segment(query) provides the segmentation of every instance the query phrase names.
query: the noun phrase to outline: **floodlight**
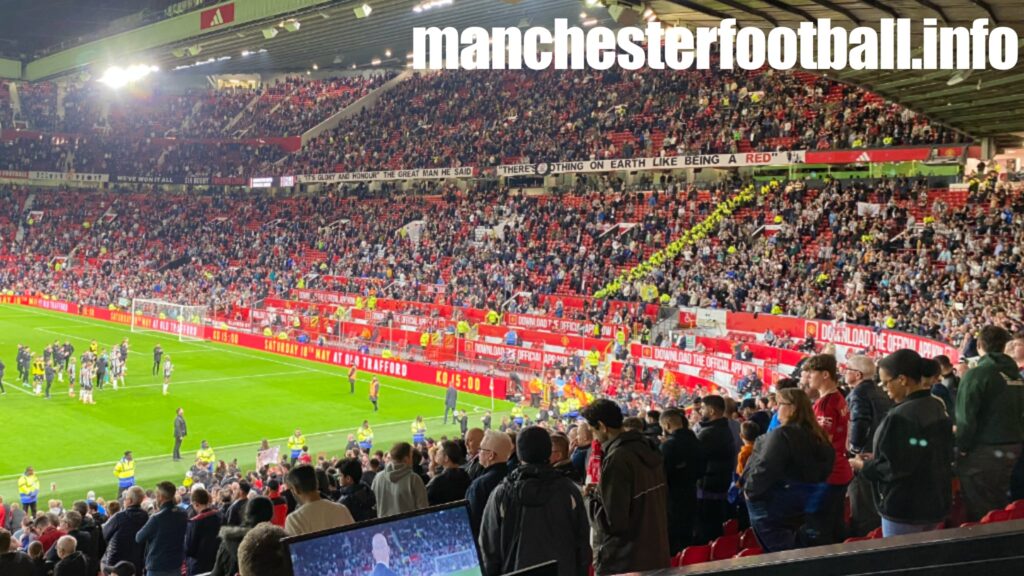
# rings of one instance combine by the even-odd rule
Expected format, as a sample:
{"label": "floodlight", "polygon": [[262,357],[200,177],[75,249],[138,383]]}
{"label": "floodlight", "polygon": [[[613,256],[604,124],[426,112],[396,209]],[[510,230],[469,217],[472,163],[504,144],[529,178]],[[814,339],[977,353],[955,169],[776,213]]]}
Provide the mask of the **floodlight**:
{"label": "floodlight", "polygon": [[369,4],[365,3],[364,4],[353,9],[355,16],[359,19],[369,17],[373,10]]}

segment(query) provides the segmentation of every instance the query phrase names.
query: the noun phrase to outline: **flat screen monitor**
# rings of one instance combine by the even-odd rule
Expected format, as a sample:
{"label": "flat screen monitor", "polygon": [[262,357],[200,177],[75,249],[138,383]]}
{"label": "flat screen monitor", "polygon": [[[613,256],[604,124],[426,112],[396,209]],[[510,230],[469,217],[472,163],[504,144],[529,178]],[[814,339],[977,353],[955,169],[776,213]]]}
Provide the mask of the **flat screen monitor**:
{"label": "flat screen monitor", "polygon": [[293,576],[482,576],[482,564],[476,540],[473,535],[467,502],[460,502],[429,508],[406,514],[363,522],[340,528],[285,539]]}

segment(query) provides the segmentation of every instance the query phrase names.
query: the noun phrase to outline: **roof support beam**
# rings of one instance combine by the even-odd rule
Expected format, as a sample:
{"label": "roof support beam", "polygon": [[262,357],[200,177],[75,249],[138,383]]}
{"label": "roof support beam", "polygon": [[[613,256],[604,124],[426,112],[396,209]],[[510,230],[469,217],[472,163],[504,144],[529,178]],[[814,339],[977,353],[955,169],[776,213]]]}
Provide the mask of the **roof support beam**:
{"label": "roof support beam", "polygon": [[939,16],[941,23],[945,26],[949,25],[949,19],[943,10],[941,6],[939,6],[930,0],[914,0],[919,4],[936,12]]}
{"label": "roof support beam", "polygon": [[[670,0],[672,3],[691,10],[722,20],[734,18],[734,16],[714,9],[703,6],[695,2],[692,2],[688,0]],[[739,26],[739,22],[737,22],[737,26]]]}
{"label": "roof support beam", "polygon": [[770,23],[776,27],[780,26],[778,20],[765,12],[733,0],[714,0],[717,2],[725,5],[737,10],[751,14]]}
{"label": "roof support beam", "polygon": [[901,18],[900,14],[892,7],[888,6],[883,3],[876,0],[861,0],[861,1],[878,10],[886,12],[891,15],[895,18]]}
{"label": "roof support beam", "polygon": [[857,25],[861,25],[862,21],[852,12],[842,6],[828,0],[810,0],[814,3],[825,7],[835,12],[842,14]]}
{"label": "roof support beam", "polygon": [[816,19],[811,14],[800,8],[791,6],[778,0],[760,0],[763,2],[777,9],[794,14],[795,14],[808,21],[813,21]]}

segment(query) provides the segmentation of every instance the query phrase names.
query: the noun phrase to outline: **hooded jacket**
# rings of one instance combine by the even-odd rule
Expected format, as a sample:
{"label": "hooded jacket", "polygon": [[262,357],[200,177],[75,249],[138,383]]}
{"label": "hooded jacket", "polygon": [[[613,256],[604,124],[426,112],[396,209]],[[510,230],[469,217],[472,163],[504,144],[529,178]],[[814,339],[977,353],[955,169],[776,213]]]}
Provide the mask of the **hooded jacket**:
{"label": "hooded jacket", "polygon": [[422,480],[408,465],[389,463],[384,470],[374,478],[372,489],[376,500],[377,515],[381,518],[417,510],[428,507],[427,494]]}
{"label": "hooded jacket", "polygon": [[833,467],[835,452],[831,444],[825,443],[804,428],[794,425],[783,425],[757,440],[752,454],[744,471],[744,494],[749,501],[766,500],[781,492],[791,489],[793,485],[822,483],[827,479]]}
{"label": "hooded jacket", "polygon": [[357,483],[350,486],[344,486],[340,488],[340,495],[338,502],[348,508],[353,517],[356,522],[377,518],[376,499],[374,494],[369,487],[361,483]]}
{"label": "hooded jacket", "polygon": [[[601,463],[601,477],[597,492],[587,499],[589,514],[595,534],[595,571],[599,575],[668,568],[670,559],[666,510],[667,504],[667,488],[662,457],[639,432],[625,431],[602,445],[604,453]],[[724,433],[729,434],[727,427],[723,427]]]}
{"label": "hooded jacket", "polygon": [[967,452],[978,445],[1020,444],[1024,438],[1024,384],[1019,369],[1013,359],[1002,353],[988,353],[978,362],[977,366],[966,373],[959,385],[956,402],[956,444],[961,451]]}
{"label": "hooded jacket", "polygon": [[930,390],[922,390],[911,394],[891,411],[881,425],[875,437],[872,459],[865,462],[861,475],[874,483],[878,497],[876,504],[880,515],[892,521],[911,524],[940,523],[950,511],[952,499],[952,483],[953,437],[952,424],[941,401],[931,395]]}
{"label": "hooded jacket", "polygon": [[496,488],[487,502],[481,526],[480,541],[484,564],[484,572],[487,576],[504,574],[552,560],[558,561],[558,576],[586,576],[592,556],[589,545],[589,524],[581,492],[565,474],[546,465],[523,465],[516,469]]}
{"label": "hooded jacket", "polygon": [[238,549],[244,537],[251,529],[250,527],[225,525],[221,527],[219,534],[220,540],[220,545],[217,551],[213,568],[209,576],[235,576],[238,572]]}

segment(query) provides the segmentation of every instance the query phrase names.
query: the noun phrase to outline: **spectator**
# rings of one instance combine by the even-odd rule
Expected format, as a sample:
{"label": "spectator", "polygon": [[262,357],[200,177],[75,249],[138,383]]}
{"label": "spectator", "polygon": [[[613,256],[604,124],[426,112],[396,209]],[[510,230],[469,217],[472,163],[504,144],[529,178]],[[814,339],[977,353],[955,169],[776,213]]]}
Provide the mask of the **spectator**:
{"label": "spectator", "polygon": [[[75,551],[79,552],[85,557],[89,564],[86,568],[98,570],[98,562],[93,566],[94,559],[89,554],[90,552],[94,553],[94,546],[91,533],[81,529],[83,518],[81,514],[74,510],[66,511],[60,522],[60,527],[62,532],[71,537],[76,541]],[[58,551],[55,547],[51,547],[46,554],[47,563],[52,565],[58,562]]]}
{"label": "spectator", "polygon": [[248,504],[241,526],[222,525],[219,535],[220,539],[220,545],[217,552],[213,569],[209,576],[235,576],[239,570],[239,548],[246,534],[260,524],[270,522],[273,517],[273,505],[266,497],[256,497]]}
{"label": "spectator", "polygon": [[587,478],[587,466],[589,459],[591,446],[593,441],[592,433],[590,427],[584,422],[580,422],[575,429],[576,433],[575,441],[571,446],[572,450],[570,459],[578,477]]}
{"label": "spectator", "polygon": [[466,492],[471,482],[468,473],[461,467],[464,462],[463,448],[457,443],[449,440],[441,443],[439,449],[440,464],[443,468],[442,472],[431,480],[426,487],[426,491],[429,505],[433,506],[465,499]]}
{"label": "spectator", "polygon": [[956,443],[960,454],[958,470],[969,521],[977,521],[990,510],[1003,508],[1007,504],[1011,472],[1021,454],[1021,444],[1024,439],[1024,424],[1020,415],[1024,412],[1024,382],[1015,361],[1003,353],[1011,335],[1001,327],[990,325],[981,329],[977,341],[978,350],[982,357],[976,366],[968,371],[961,380],[957,396],[956,419]]}
{"label": "spectator", "polygon": [[777,392],[779,408],[780,426],[759,439],[744,472],[743,480],[744,494],[751,524],[762,548],[770,552],[785,550],[809,544],[799,533],[804,522],[808,505],[832,470],[835,452],[825,431],[817,422],[810,400],[804,392],[796,388],[788,388]]}
{"label": "spectator", "polygon": [[664,438],[660,446],[664,461],[668,491],[668,504],[667,509],[670,550],[672,554],[677,554],[692,543],[694,535],[694,518],[697,512],[697,480],[702,468],[701,447],[696,435],[689,428],[685,415],[681,410],[672,408],[664,411],[660,416],[661,427],[664,431]]}
{"label": "spectator", "polygon": [[722,535],[722,524],[728,519],[728,491],[731,484],[737,454],[737,450],[729,424],[729,420],[725,416],[726,404],[724,399],[717,395],[709,395],[702,398],[702,418],[697,436],[701,450],[701,457],[704,467],[697,480],[697,512],[696,543],[706,543]]}
{"label": "spectator", "polygon": [[34,530],[38,537],[38,541],[43,545],[44,551],[48,552],[55,544],[59,538],[67,534],[57,527],[57,515],[52,514],[41,514],[35,519],[34,526]]}
{"label": "spectator", "polygon": [[948,388],[941,384],[942,375],[940,363],[933,359],[922,359],[922,373],[923,383],[927,385],[932,395],[941,400],[948,414],[955,415],[955,406],[950,392]]}
{"label": "spectator", "polygon": [[482,472],[483,468],[479,461],[479,456],[480,444],[484,435],[484,429],[474,427],[469,429],[464,436],[464,441],[466,446],[467,458],[464,468],[467,472],[471,481],[476,479]]}
{"label": "spectator", "polygon": [[746,421],[752,422],[757,425],[761,433],[765,433],[768,429],[771,419],[771,414],[766,411],[758,409],[756,398],[745,398],[740,405],[740,412],[745,422]]}
{"label": "spectator", "polygon": [[105,554],[102,563],[104,567],[113,566],[122,561],[129,561],[135,566],[137,575],[142,573],[145,562],[144,554],[145,550],[144,546],[136,541],[136,535],[148,521],[149,517],[141,507],[146,494],[142,488],[136,486],[126,490],[123,497],[125,505],[124,509],[112,515],[102,527],[103,538],[107,545]]}
{"label": "spectator", "polygon": [[181,567],[184,562],[184,539],[188,521],[186,513],[175,505],[175,485],[165,480],[156,486],[156,499],[159,510],[152,515],[135,537],[136,542],[146,546],[145,568],[147,576],[180,576]]}
{"label": "spectator", "polygon": [[955,369],[948,356],[942,355],[934,356],[934,360],[939,363],[942,378],[941,383],[947,390],[953,401],[953,408],[950,412],[951,417],[955,417],[956,395],[959,387],[960,379],[956,374]]}
{"label": "spectator", "polygon": [[189,520],[185,534],[186,576],[195,576],[209,572],[213,569],[219,545],[219,534],[222,523],[222,518],[218,510],[210,507],[211,501],[210,495],[203,487],[192,491],[190,499],[195,515]]}
{"label": "spectator", "polygon": [[0,528],[0,574],[7,576],[33,576],[34,574],[32,561],[30,557],[16,548],[12,546],[13,541],[11,533],[4,528]]}
{"label": "spectator", "polygon": [[308,465],[301,465],[289,471],[286,480],[290,491],[298,501],[299,507],[288,515],[285,525],[285,531],[290,535],[296,536],[327,529],[345,526],[354,523],[352,515],[346,506],[322,498],[315,469]]}
{"label": "spectator", "polygon": [[581,413],[593,430],[597,440],[601,442],[604,454],[601,467],[601,479],[597,486],[589,485],[585,491],[590,518],[595,532],[595,570],[598,575],[666,568],[670,559],[666,510],[667,490],[661,455],[637,432],[623,430],[623,415],[618,405],[608,399],[598,399],[585,407]]}
{"label": "spectator", "polygon": [[74,537],[68,536],[62,536],[57,542],[55,546],[59,560],[54,569],[54,576],[89,576],[88,561],[84,554],[80,551],[76,549],[77,543]]}
{"label": "spectator", "polygon": [[591,551],[588,543],[590,531],[582,496],[573,482],[550,466],[552,449],[551,436],[543,428],[532,426],[521,431],[517,438],[517,451],[521,464],[494,491],[487,502],[481,527],[480,542],[485,574],[497,576],[553,560],[557,560],[559,576],[586,576],[591,562]]}
{"label": "spectator", "polygon": [[836,454],[833,464],[833,470],[828,479],[828,485],[819,507],[808,518],[808,533],[815,544],[827,544],[841,542],[845,539],[844,507],[847,488],[854,476],[846,455],[849,423],[849,412],[845,399],[839,390],[838,367],[835,356],[827,353],[810,357],[802,368],[808,375],[810,389],[816,392],[818,397],[814,404],[814,411],[819,423],[829,436]]}
{"label": "spectator", "polygon": [[[845,373],[846,384],[851,388],[847,400],[850,412],[849,449],[853,454],[870,453],[872,443],[877,429],[892,405],[887,395],[874,382],[876,371],[874,363],[868,356],[857,355],[848,358]],[[882,524],[876,508],[871,483],[863,478],[861,474],[855,473],[848,489],[851,516],[849,529],[852,536],[864,536]]]}
{"label": "spectator", "polygon": [[924,381],[924,360],[913,350],[901,349],[883,358],[879,363],[880,381],[895,405],[882,422],[874,439],[871,455],[858,455],[849,462],[873,485],[878,496],[878,511],[881,516],[883,537],[921,532],[940,528],[950,510],[952,501],[952,467],[954,440],[952,422],[943,406],[931,395],[930,388]]}
{"label": "spectator", "polygon": [[238,549],[238,576],[277,576],[289,573],[290,569],[286,548],[280,541],[286,537],[286,533],[280,528],[269,523],[262,523],[251,529],[244,537]]}
{"label": "spectator", "polygon": [[248,502],[248,496],[252,486],[245,480],[240,480],[232,485],[232,494],[233,500],[225,515],[226,519],[225,524],[231,526],[240,526],[244,513],[244,509]]}
{"label": "spectator", "polygon": [[355,522],[373,519],[377,517],[375,496],[371,489],[365,484],[361,482],[363,471],[357,459],[348,458],[341,461],[338,465],[338,471],[341,484],[339,502],[349,510]]}
{"label": "spectator", "polygon": [[484,434],[480,449],[479,458],[481,465],[484,469],[483,473],[474,480],[467,491],[467,496],[474,535],[479,535],[483,514],[490,495],[509,473],[507,462],[512,452],[512,442],[507,434],[489,428]]}
{"label": "spectator", "polygon": [[267,496],[271,501],[274,507],[274,515],[272,519],[272,523],[277,526],[284,528],[289,509],[288,502],[281,492],[280,482],[276,477],[272,477],[266,484],[268,489]]}
{"label": "spectator", "polygon": [[551,436],[552,449],[551,462],[553,469],[563,474],[578,485],[582,485],[583,481],[583,476],[579,474],[569,458],[569,450],[570,442],[564,433],[554,432]]}
{"label": "spectator", "polygon": [[413,472],[413,451],[412,446],[404,442],[398,442],[390,450],[390,461],[385,467],[384,471],[375,477],[372,487],[375,497],[378,516],[382,518],[389,516],[413,511],[427,507],[428,503],[425,487],[421,478]]}

